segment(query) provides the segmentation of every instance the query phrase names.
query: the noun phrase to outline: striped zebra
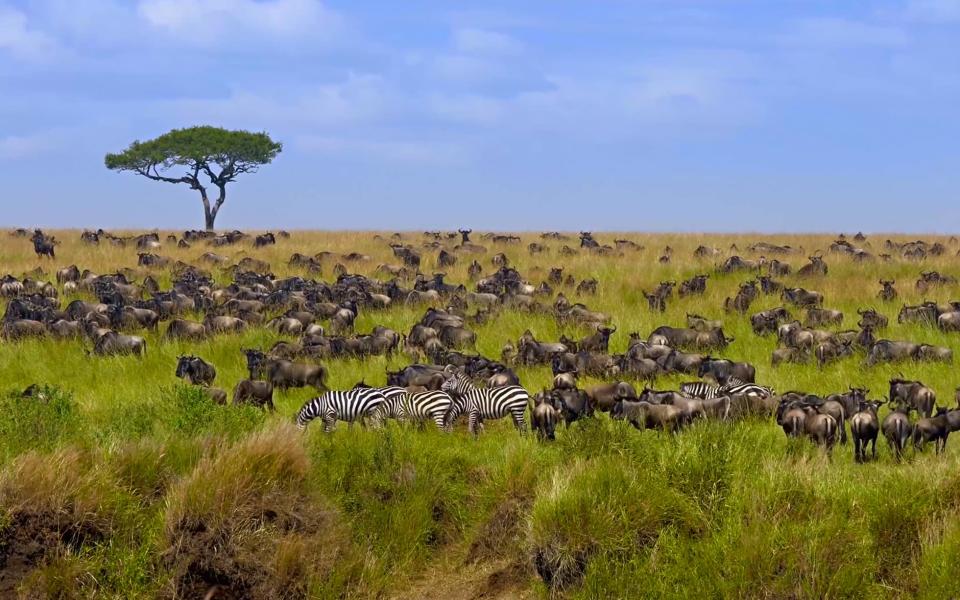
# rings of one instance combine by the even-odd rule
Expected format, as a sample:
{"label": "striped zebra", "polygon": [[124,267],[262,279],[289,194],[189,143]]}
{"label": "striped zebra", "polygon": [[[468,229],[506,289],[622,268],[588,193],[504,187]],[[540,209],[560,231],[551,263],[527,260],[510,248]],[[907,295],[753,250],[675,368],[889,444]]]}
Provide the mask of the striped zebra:
{"label": "striped zebra", "polygon": [[732,383],[728,382],[726,385],[719,387],[718,394],[733,396],[737,395],[752,396],[763,398],[768,398],[774,395],[774,389],[752,383],[742,383],[744,382]]}
{"label": "striped zebra", "polygon": [[681,384],[679,390],[683,394],[690,397],[706,400],[711,400],[716,398],[721,390],[721,386],[711,384],[704,382],[691,382]]}
{"label": "striped zebra", "polygon": [[[387,386],[378,388],[367,388],[378,390],[384,397],[386,401],[379,410],[381,418],[402,419],[403,410],[402,405],[407,392],[404,388],[397,386]],[[363,389],[356,386],[354,389]]]}
{"label": "striped zebra", "polygon": [[365,417],[372,417],[375,422],[379,423],[383,415],[383,408],[387,401],[380,389],[370,388],[356,388],[348,391],[330,391],[306,402],[297,414],[296,420],[298,429],[305,429],[308,423],[314,419],[319,418],[323,421],[325,432],[332,432],[337,421],[345,421],[351,424],[359,419],[363,425]]}
{"label": "striped zebra", "polygon": [[500,419],[510,414],[516,428],[522,433],[526,432],[525,412],[530,399],[526,390],[519,386],[507,386],[495,388],[477,388],[464,374],[455,372],[441,385],[441,390],[463,401],[463,410],[468,416],[468,429],[474,436],[478,434],[478,426],[482,426],[483,419]]}
{"label": "striped zebra", "polygon": [[439,429],[450,432],[452,425],[452,420],[449,426],[447,420],[454,402],[450,394],[444,391],[437,390],[405,394],[401,403],[401,419],[409,419],[421,425],[428,420],[434,421]]}

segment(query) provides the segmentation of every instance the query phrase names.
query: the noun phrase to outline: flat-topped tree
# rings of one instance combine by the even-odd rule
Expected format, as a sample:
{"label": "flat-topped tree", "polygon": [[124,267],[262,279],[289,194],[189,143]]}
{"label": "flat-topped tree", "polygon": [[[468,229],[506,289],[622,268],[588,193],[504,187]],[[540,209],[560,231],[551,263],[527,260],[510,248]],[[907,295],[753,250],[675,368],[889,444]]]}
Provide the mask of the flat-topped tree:
{"label": "flat-topped tree", "polygon": [[[121,153],[105,155],[105,164],[108,169],[118,171],[130,171],[156,181],[189,185],[191,189],[199,191],[204,208],[206,230],[212,230],[218,213],[226,198],[226,186],[242,174],[256,172],[261,165],[269,164],[282,150],[282,144],[272,140],[267,133],[253,133],[241,130],[233,131],[211,126],[198,126],[184,129],[175,129],[154,139],[143,142],[135,141]],[[207,192],[207,185],[214,185],[220,193],[212,204]],[[209,184],[203,182],[202,177],[209,179]]]}

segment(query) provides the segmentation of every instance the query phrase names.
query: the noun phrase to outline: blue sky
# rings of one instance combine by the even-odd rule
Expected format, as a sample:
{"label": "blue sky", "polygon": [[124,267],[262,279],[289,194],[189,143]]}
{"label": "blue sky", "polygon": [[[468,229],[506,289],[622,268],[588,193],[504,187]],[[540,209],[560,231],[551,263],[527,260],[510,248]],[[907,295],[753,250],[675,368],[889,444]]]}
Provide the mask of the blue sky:
{"label": "blue sky", "polygon": [[568,229],[671,231],[878,231],[955,232],[960,221],[960,0],[819,1],[813,0],[380,1],[252,0],[0,0],[0,224],[16,225],[184,228],[202,226],[202,212],[194,191],[104,169],[102,155],[176,127],[203,124],[268,131],[286,145],[276,162],[233,186],[217,225],[224,228],[431,229],[469,225],[481,230]]}

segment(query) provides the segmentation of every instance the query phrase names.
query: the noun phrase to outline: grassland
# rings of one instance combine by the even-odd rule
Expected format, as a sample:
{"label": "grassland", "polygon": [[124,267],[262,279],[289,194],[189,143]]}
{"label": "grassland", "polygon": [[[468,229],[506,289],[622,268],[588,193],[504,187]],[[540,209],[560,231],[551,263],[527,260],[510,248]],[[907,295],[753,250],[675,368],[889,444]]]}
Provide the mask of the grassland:
{"label": "grassland", "polygon": [[[344,428],[325,436],[317,426],[301,434],[289,422],[310,391],[280,393],[274,416],[249,408],[212,406],[172,376],[178,354],[195,353],[217,365],[219,385],[228,389],[246,373],[240,348],[268,347],[278,336],[260,329],[199,343],[169,343],[149,334],[146,358],[92,358],[88,342],[0,341],[0,564],[0,597],[201,598],[213,580],[223,598],[376,597],[441,598],[596,597],[960,597],[960,453],[948,443],[947,455],[919,454],[898,465],[882,447],[877,462],[855,464],[850,446],[838,448],[830,458],[804,441],[788,441],[772,422],[700,423],[676,436],[636,431],[604,416],[560,432],[554,445],[518,437],[507,423],[490,423],[480,440],[390,425],[379,432]],[[722,354],[756,364],[758,383],[825,394],[859,384],[881,398],[889,378],[901,373],[935,388],[940,404],[953,404],[953,390],[960,382],[953,365],[912,363],[865,368],[861,354],[819,370],[813,365],[769,366],[775,339],[755,337],[745,317],[722,314],[722,303],[747,276],[714,274],[714,260],[694,260],[693,249],[701,243],[725,249],[762,239],[812,250],[827,248],[828,236],[596,235],[602,244],[624,236],[647,247],[612,257],[560,257],[556,241],[548,254],[529,257],[525,244],[540,238],[528,233],[521,244],[493,247],[479,260],[490,273],[490,255],[503,250],[528,281],[539,283],[555,265],[578,278],[597,277],[598,296],[581,299],[591,308],[612,314],[617,327],[610,350],[622,353],[631,330],[645,335],[660,324],[681,325],[688,311],[724,320],[724,330],[736,339]],[[948,253],[923,262],[858,263],[828,255],[829,276],[800,284],[825,293],[825,306],[845,311],[844,327],[854,327],[857,307],[877,307],[892,320],[884,336],[948,346],[960,354],[960,335],[895,322],[900,303],[883,306],[876,298],[879,279],[895,279],[903,302],[959,299],[956,286],[918,294],[912,285],[922,269],[957,275],[957,243],[944,239]],[[291,253],[362,252],[372,260],[348,265],[351,271],[373,276],[378,263],[397,263],[385,242],[373,233],[293,232],[292,238],[258,251],[246,243],[218,251],[235,260],[248,255],[267,260],[277,276],[301,273],[286,266]],[[102,274],[137,265],[135,249],[81,245],[78,231],[60,231],[56,262],[38,260],[26,239],[0,239],[0,272],[20,275],[41,265],[52,281],[55,268],[75,264]],[[572,327],[562,331],[550,316],[506,311],[476,330],[479,351],[492,358],[529,328],[543,341],[588,333]],[[384,383],[384,370],[406,364],[399,357],[329,361],[332,388]],[[669,302],[666,313],[650,313],[641,290],[703,272],[711,273],[706,295]],[[379,323],[406,332],[424,307],[401,307],[360,313],[355,329],[363,333]],[[520,368],[523,384],[532,392],[550,384],[549,368]],[[18,397],[19,391],[36,382],[56,389],[46,403]],[[209,248],[178,249],[167,243],[160,254],[191,263]],[[467,282],[468,256],[446,271],[450,282]],[[778,306],[780,298],[761,296],[750,311]],[[675,250],[669,265],[656,261],[667,244]],[[672,388],[685,378],[665,376],[656,387]],[[549,565],[550,587],[537,574],[537,565]],[[424,252],[424,272],[431,272],[436,253]],[[878,254],[887,235],[867,239]],[[796,267],[806,262],[806,253],[786,259]],[[420,245],[423,236],[409,232],[404,241]],[[165,288],[170,274],[152,272]],[[332,261],[322,275],[331,279]]]}

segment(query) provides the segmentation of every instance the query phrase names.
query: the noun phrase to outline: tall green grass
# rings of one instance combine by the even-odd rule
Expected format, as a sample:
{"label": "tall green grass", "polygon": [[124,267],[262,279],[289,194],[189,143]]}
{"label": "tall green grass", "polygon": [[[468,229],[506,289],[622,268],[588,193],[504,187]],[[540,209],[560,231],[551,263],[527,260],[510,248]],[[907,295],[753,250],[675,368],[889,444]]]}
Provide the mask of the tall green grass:
{"label": "tall green grass", "polygon": [[[84,342],[0,342],[0,565],[6,564],[0,596],[132,598],[189,597],[214,584],[248,597],[390,597],[408,590],[446,590],[433,582],[494,570],[474,595],[594,597],[958,597],[960,588],[955,572],[960,543],[960,462],[952,443],[944,456],[914,454],[896,464],[880,442],[879,461],[857,465],[848,446],[827,455],[803,441],[788,441],[771,422],[700,423],[677,435],[638,431],[604,416],[561,430],[554,445],[518,437],[508,423],[489,423],[480,439],[390,424],[377,432],[342,426],[333,434],[291,429],[292,416],[312,391],[278,392],[275,415],[249,407],[216,406],[172,376],[179,353],[197,354],[217,365],[217,385],[228,390],[246,374],[241,348],[271,346],[276,335],[255,330],[198,343],[169,343],[150,333],[146,358],[94,358]],[[692,259],[697,244],[744,247],[761,236],[618,236],[643,243],[647,249],[605,259],[586,255],[560,259],[555,241],[550,255],[529,257],[522,244],[499,247],[478,259],[490,273],[489,255],[501,249],[531,282],[543,281],[551,264],[600,281],[599,294],[579,300],[614,317],[613,351],[622,351],[632,330],[645,336],[659,324],[682,324],[688,311],[724,320],[724,329],[737,340],[722,354],[757,365],[759,383],[823,393],[866,385],[874,398],[886,394],[886,380],[900,372],[934,387],[941,405],[953,405],[954,365],[906,364],[864,368],[862,354],[818,370],[814,365],[769,366],[775,339],[754,337],[744,316],[722,314],[721,304],[748,275],[711,276],[705,296],[671,301],[665,314],[650,314],[640,290],[713,270],[713,262]],[[904,301],[957,299],[959,290],[947,287],[921,296],[912,286],[921,268],[955,274],[956,244],[946,241],[949,255],[925,262],[859,263],[828,256],[829,277],[803,282],[792,276],[783,281],[821,291],[853,328],[858,307],[879,307],[893,322],[883,336],[946,345],[960,353],[960,336],[896,322],[897,308],[875,301],[878,279],[896,279]],[[285,263],[291,253],[364,251],[372,260],[348,265],[350,270],[372,275],[378,263],[395,263],[386,242],[367,234],[299,233],[263,251],[241,246],[219,250],[235,260],[247,254],[265,258],[277,275],[295,274]],[[529,328],[542,340],[587,334],[581,327],[561,326],[547,315],[505,311],[477,330],[479,351],[493,357]],[[79,245],[77,232],[59,232],[58,267],[71,263],[103,273],[136,266],[135,250]],[[329,361],[332,388],[384,383],[384,370],[402,367],[406,357]],[[425,307],[399,306],[360,314],[358,332],[383,324],[406,332]],[[0,272],[22,273],[42,264],[52,280],[52,265],[35,260],[26,241],[3,240]],[[518,373],[531,392],[551,384],[549,368],[521,368]],[[811,251],[830,242],[825,236],[766,236]],[[165,248],[161,254],[192,261],[208,248]],[[447,279],[465,282],[469,257],[462,257]],[[33,382],[46,386],[43,400],[19,396]],[[750,312],[779,305],[777,297],[761,297]],[[656,262],[667,243],[675,249],[670,265]],[[656,383],[669,388],[688,378],[672,375]],[[424,272],[430,272],[434,255],[424,251]],[[405,234],[406,242],[421,243],[419,234]],[[167,286],[169,273],[154,273]],[[882,238],[870,240],[880,253]]]}

